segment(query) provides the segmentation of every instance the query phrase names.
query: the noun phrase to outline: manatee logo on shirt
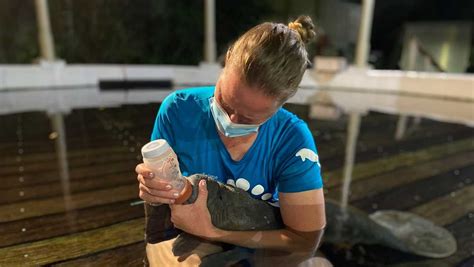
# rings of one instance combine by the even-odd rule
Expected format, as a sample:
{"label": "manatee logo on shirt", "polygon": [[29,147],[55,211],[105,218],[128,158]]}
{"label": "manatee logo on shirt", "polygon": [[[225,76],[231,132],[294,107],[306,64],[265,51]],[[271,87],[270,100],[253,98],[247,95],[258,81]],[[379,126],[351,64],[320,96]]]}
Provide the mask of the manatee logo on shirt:
{"label": "manatee logo on shirt", "polygon": [[303,148],[297,152],[295,156],[298,157],[300,157],[303,162],[307,159],[310,161],[317,163],[319,166],[320,164],[318,155],[313,151],[307,148]]}

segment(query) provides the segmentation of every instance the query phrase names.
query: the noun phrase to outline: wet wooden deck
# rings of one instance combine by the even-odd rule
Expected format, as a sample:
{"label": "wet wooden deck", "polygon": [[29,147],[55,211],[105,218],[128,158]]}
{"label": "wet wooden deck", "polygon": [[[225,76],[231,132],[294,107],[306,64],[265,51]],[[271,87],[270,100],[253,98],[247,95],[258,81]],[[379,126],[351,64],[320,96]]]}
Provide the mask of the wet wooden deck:
{"label": "wet wooden deck", "polygon": [[[47,115],[38,112],[4,116],[0,117],[0,219],[0,266],[54,265],[59,266],[141,266],[144,255],[143,230],[143,207],[129,205],[137,199],[138,190],[134,172],[135,164],[140,161],[139,149],[148,140],[158,105],[141,105],[101,110],[93,109],[74,111],[66,117],[68,156],[70,182],[62,185],[59,173],[53,135]],[[350,198],[351,204],[367,212],[383,209],[394,209],[414,212],[447,228],[458,240],[458,252],[448,258],[436,260],[412,256],[375,246],[346,248],[325,244],[322,249],[337,266],[382,266],[398,264],[402,266],[458,266],[472,264],[474,256],[474,132],[472,128],[422,119],[420,124],[410,126],[406,138],[400,141],[393,140],[398,117],[375,113],[371,113],[363,118],[357,153]],[[309,121],[316,140],[323,168],[327,198],[340,199],[346,123],[343,117],[340,121]],[[291,105],[290,109],[304,116],[308,107]]]}

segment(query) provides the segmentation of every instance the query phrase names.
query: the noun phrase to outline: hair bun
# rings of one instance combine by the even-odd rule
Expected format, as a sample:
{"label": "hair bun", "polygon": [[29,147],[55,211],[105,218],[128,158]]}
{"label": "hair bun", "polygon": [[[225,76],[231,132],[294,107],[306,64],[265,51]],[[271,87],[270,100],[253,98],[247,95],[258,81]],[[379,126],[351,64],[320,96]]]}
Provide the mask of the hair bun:
{"label": "hair bun", "polygon": [[298,17],[295,21],[289,23],[288,26],[291,29],[296,31],[299,35],[301,39],[305,44],[310,42],[316,35],[316,33],[314,29],[315,28],[313,23],[310,17],[305,15],[303,15]]}

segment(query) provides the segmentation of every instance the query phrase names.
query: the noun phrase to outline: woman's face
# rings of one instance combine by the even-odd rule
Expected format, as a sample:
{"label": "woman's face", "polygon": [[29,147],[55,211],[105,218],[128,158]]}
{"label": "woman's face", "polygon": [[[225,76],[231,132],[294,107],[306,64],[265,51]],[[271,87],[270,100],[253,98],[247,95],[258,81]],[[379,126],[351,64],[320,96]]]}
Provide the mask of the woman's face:
{"label": "woman's face", "polygon": [[277,111],[281,104],[277,99],[277,98],[265,95],[260,88],[250,87],[240,79],[238,72],[234,71],[230,68],[224,70],[216,85],[215,95],[215,99],[228,115],[233,123],[244,124],[260,124],[264,122],[269,118]]}

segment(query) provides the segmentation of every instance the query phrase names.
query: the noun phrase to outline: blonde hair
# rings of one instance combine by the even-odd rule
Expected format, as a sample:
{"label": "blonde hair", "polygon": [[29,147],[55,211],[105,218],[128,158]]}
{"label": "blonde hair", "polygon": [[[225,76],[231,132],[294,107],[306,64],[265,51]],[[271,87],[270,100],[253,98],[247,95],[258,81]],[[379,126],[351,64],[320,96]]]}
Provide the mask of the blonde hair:
{"label": "blonde hair", "polygon": [[231,67],[232,69],[240,72],[241,78],[250,86],[255,86],[261,88],[265,94],[276,97],[283,102],[295,94],[298,86],[309,63],[306,48],[306,44],[312,40],[315,36],[314,26],[310,16],[299,16],[296,20],[286,25],[279,23],[274,23],[266,22],[254,27],[242,35],[229,49],[226,55],[225,68]]}

